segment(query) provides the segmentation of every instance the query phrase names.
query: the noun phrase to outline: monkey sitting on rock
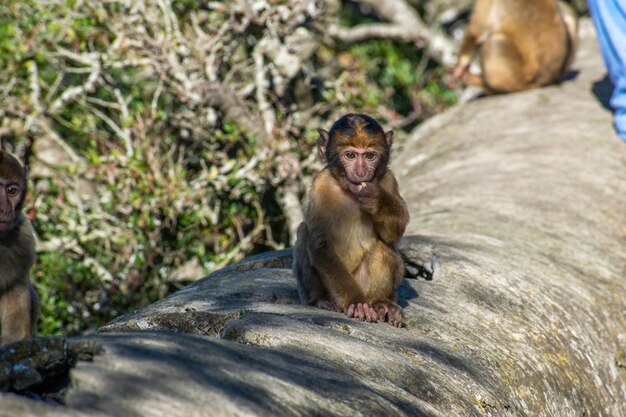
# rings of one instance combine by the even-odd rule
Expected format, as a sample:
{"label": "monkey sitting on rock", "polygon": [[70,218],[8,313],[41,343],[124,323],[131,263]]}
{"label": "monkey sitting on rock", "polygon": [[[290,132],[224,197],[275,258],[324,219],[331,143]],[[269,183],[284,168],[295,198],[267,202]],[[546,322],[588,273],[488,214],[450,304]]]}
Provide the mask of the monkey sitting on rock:
{"label": "monkey sitting on rock", "polygon": [[403,327],[405,314],[397,302],[397,289],[404,275],[403,261],[395,247],[403,234],[409,220],[407,205],[400,195],[396,178],[388,166],[393,136],[393,131],[386,132],[372,117],[362,114],[347,114],[335,122],[329,131],[319,128],[318,153],[327,165],[313,180],[304,220],[298,228],[293,267],[301,303],[344,313],[349,317],[371,322],[386,322],[395,327]]}
{"label": "monkey sitting on rock", "polygon": [[39,313],[39,299],[29,280],[29,272],[35,258],[35,243],[33,230],[30,222],[21,211],[27,191],[27,179],[26,170],[15,157],[0,149],[0,318],[1,330],[0,343],[4,344],[32,337]]}

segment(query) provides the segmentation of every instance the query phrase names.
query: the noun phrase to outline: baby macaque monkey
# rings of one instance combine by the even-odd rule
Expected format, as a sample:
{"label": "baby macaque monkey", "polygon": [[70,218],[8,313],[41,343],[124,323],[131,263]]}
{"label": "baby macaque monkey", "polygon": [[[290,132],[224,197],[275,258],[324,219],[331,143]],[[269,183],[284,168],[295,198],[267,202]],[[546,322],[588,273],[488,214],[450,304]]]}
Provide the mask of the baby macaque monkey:
{"label": "baby macaque monkey", "polygon": [[21,211],[27,191],[27,180],[26,171],[15,157],[0,149],[0,322],[2,327],[1,332],[0,343],[4,344],[27,338],[32,337],[39,311],[39,299],[29,280],[29,272],[35,257],[35,245],[33,229],[30,222]]}
{"label": "baby macaque monkey", "polygon": [[398,328],[404,325],[404,312],[397,302],[397,289],[403,279],[404,265],[396,247],[406,228],[409,218],[406,204],[399,193],[397,181],[388,166],[393,136],[393,131],[386,132],[372,117],[362,114],[347,114],[335,122],[329,131],[319,128],[318,152],[327,165],[313,180],[304,222],[299,226],[294,254],[293,271],[298,284],[299,295],[302,303],[330,310],[343,312],[349,317],[372,322],[386,322]]}
{"label": "baby macaque monkey", "polygon": [[[577,42],[578,19],[575,13],[569,5],[557,0],[476,0],[471,18],[461,46],[453,77],[469,85],[481,86],[489,93],[505,93],[529,89],[560,82],[573,60]],[[468,70],[474,55],[478,56],[481,69],[481,75],[470,74]]]}

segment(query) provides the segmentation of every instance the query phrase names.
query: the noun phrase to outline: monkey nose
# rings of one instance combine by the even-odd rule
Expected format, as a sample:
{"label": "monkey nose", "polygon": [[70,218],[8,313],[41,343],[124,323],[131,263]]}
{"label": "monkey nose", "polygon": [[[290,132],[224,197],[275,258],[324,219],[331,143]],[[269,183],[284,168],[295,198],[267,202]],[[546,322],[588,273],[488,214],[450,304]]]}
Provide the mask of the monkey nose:
{"label": "monkey nose", "polygon": [[363,181],[366,177],[368,172],[367,168],[364,164],[362,165],[357,165],[356,169],[355,170],[355,175],[359,181]]}
{"label": "monkey nose", "polygon": [[359,183],[365,180],[365,174],[360,172],[355,172],[354,175],[354,179],[357,180],[353,182],[358,183]]}

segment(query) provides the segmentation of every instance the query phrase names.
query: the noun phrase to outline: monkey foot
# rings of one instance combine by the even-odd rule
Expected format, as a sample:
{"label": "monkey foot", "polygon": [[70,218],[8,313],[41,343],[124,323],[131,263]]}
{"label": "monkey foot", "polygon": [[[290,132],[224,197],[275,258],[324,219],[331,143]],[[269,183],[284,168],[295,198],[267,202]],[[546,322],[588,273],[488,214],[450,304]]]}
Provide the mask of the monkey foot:
{"label": "monkey foot", "polygon": [[376,309],[379,320],[386,322],[391,325],[399,328],[404,326],[403,320],[404,318],[404,314],[402,308],[397,305],[393,303],[379,303],[374,306],[375,310]]}
{"label": "monkey foot", "polygon": [[379,322],[379,317],[375,309],[367,303],[350,304],[345,311],[347,316],[351,318],[357,318],[362,321],[375,322]]}

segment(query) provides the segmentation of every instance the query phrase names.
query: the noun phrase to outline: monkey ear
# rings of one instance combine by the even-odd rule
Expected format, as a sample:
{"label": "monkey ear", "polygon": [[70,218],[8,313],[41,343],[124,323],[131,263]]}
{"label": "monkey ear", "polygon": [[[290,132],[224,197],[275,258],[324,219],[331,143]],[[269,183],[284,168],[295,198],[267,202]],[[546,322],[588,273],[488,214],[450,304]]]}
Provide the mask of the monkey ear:
{"label": "monkey ear", "polygon": [[323,129],[319,128],[318,130],[319,136],[317,143],[318,153],[323,161],[326,161],[326,153],[329,140],[329,132]]}
{"label": "monkey ear", "polygon": [[388,146],[391,147],[393,143],[393,137],[394,135],[392,130],[389,130],[389,131],[385,133],[385,138]]}

